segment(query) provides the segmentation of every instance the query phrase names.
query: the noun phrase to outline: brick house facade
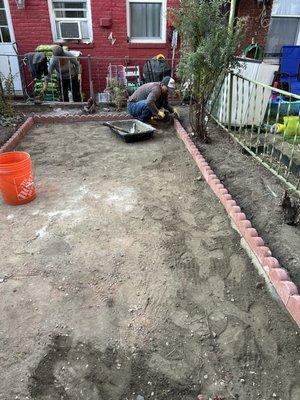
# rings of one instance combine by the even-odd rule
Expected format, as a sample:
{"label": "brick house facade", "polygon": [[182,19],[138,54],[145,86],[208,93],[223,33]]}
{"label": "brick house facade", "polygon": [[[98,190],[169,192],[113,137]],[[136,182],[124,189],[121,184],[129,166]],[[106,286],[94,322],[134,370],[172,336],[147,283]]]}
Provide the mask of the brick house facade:
{"label": "brick house facade", "polygon": [[[82,40],[71,40],[64,43],[71,49],[80,51],[83,57],[88,56],[95,58],[92,62],[92,74],[95,91],[103,90],[105,86],[105,78],[109,62],[114,64],[143,65],[145,61],[160,53],[164,54],[166,58],[171,58],[172,52],[171,46],[172,28],[166,19],[166,9],[175,7],[179,0],[146,0],[138,3],[134,0],[87,0],[80,2],[76,0],[71,4],[78,7],[87,6],[87,22],[89,33],[89,37]],[[55,14],[62,15],[61,11],[55,11],[55,7],[70,3],[70,0],[59,2],[55,0],[25,0],[25,8],[19,10],[15,0],[8,0],[15,38],[18,54],[24,54],[33,50],[40,44],[62,43],[58,38],[55,23]],[[131,21],[129,15],[131,10],[135,11],[134,6],[143,2],[148,9],[142,8],[141,11],[157,17],[160,13],[161,26],[150,27],[144,30],[154,30],[157,37],[153,38],[131,38],[129,33],[138,34],[138,32],[133,32],[129,26]],[[88,66],[87,60],[83,60],[83,77],[86,78]],[[82,14],[80,10],[72,13],[65,9],[65,13],[74,16]],[[139,23],[139,29],[143,31],[143,26]],[[156,10],[150,9],[155,4]]]}
{"label": "brick house facade", "polygon": [[237,17],[247,17],[246,29],[246,33],[245,38],[241,46],[241,49],[250,44],[253,38],[254,42],[258,44],[263,48],[265,48],[269,27],[269,23],[271,15],[273,0],[268,1],[266,4],[265,13],[264,12],[263,5],[255,0],[239,0],[237,6]]}
{"label": "brick house facade", "polygon": [[[170,33],[170,26],[167,26],[167,33],[165,43],[157,43],[149,41],[149,43],[133,43],[128,39],[127,22],[127,0],[88,0],[83,2],[88,4],[90,8],[91,18],[88,18],[88,23],[91,23],[92,38],[91,43],[78,43],[75,41],[71,41],[67,44],[73,49],[77,49],[81,51],[83,55],[88,55],[106,58],[123,58],[127,56],[134,58],[144,58],[151,57],[153,53],[162,52],[170,57],[170,43],[168,39],[168,33]],[[41,43],[49,43],[58,42],[52,27],[51,23],[54,17],[50,8],[51,0],[25,0],[25,9],[18,9],[15,0],[9,0],[15,35],[19,53],[23,54],[32,50]],[[167,0],[167,8],[175,7],[178,2],[177,0]],[[112,45],[108,38],[111,32],[116,39],[115,43]],[[166,0],[158,0],[162,5]],[[144,0],[150,4],[154,1]],[[59,2],[52,1],[54,4]],[[164,20],[163,25],[167,22]],[[73,3],[80,3],[76,1]]]}
{"label": "brick house facade", "polygon": [[[83,57],[90,56],[94,58],[91,71],[95,91],[102,91],[105,86],[105,78],[109,61],[116,64],[143,65],[144,61],[162,52],[169,60],[172,54],[171,44],[172,28],[166,17],[166,9],[178,6],[179,0],[51,0],[0,0],[0,14],[7,11],[7,17],[10,21],[11,35],[10,42],[14,42],[20,55],[34,50],[38,45],[43,44],[61,43],[63,34],[62,29],[66,27],[66,23],[78,20],[78,28],[81,32],[82,40],[72,40],[66,42],[70,49],[80,51]],[[247,18],[247,31],[241,50],[253,40],[265,49],[266,45],[273,2],[278,4],[287,0],[237,0],[236,16]],[[7,27],[0,26],[0,55],[7,44]],[[88,66],[86,59],[83,63],[83,75],[87,75]],[[16,3],[23,3],[23,8],[18,7]],[[289,0],[296,4],[298,0]],[[300,14],[299,16],[299,33],[300,31]]]}

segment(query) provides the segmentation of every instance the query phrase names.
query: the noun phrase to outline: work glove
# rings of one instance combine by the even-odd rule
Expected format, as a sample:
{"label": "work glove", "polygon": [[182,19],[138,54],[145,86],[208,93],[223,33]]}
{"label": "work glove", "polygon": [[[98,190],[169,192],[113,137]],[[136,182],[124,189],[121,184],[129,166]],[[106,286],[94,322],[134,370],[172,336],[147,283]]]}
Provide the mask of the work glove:
{"label": "work glove", "polygon": [[159,111],[157,115],[159,119],[164,119],[165,117],[165,113],[163,111]]}
{"label": "work glove", "polygon": [[175,108],[174,107],[173,112],[174,118],[179,119],[180,117],[180,115],[177,109]]}

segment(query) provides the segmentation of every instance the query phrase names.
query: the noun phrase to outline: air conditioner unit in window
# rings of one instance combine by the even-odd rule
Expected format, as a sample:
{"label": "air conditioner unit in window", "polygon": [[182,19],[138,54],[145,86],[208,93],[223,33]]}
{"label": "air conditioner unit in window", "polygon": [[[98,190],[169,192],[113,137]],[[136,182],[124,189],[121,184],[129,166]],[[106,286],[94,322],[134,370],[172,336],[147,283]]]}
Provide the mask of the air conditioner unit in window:
{"label": "air conditioner unit in window", "polygon": [[82,39],[81,26],[79,21],[60,21],[59,24],[60,29],[61,39],[65,39],[69,40],[72,39]]}

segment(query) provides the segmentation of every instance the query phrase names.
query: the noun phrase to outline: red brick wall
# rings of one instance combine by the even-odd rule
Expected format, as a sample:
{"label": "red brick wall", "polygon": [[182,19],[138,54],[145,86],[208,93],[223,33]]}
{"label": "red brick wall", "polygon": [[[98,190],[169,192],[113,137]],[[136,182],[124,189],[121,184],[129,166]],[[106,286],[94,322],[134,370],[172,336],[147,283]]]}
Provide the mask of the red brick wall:
{"label": "red brick wall", "polygon": [[[133,44],[127,43],[126,0],[91,0],[93,31],[93,43],[89,44],[84,44],[70,43],[68,48],[81,50],[83,57],[88,55],[101,58],[93,63],[92,72],[95,91],[103,90],[105,86],[105,79],[108,62],[103,60],[105,58],[118,58],[114,63],[124,64],[124,58],[128,57],[128,64],[132,65],[138,62],[134,60],[140,58],[144,60],[150,58],[159,53],[163,53],[167,58],[171,58],[170,42],[168,38],[170,34],[171,26],[167,27],[167,40],[166,44]],[[26,0],[26,7],[22,10],[17,9],[15,0],[9,0],[16,40],[20,55],[33,50],[41,43],[48,44],[53,42],[48,9],[48,4],[47,0]],[[112,18],[112,27],[108,28],[104,28],[100,26],[100,18],[105,18],[107,17]],[[111,45],[107,38],[111,31],[116,39],[115,45]],[[178,2],[178,0],[168,0],[168,7],[174,7]],[[86,76],[87,68],[87,62],[83,62],[84,71]],[[141,67],[145,61],[140,61]]]}
{"label": "red brick wall", "polygon": [[[246,35],[242,45],[242,49],[247,45],[251,43],[253,37],[256,44],[257,43],[264,48],[267,39],[268,27],[261,27],[261,20],[260,16],[263,9],[262,4],[257,2],[257,0],[240,0],[238,3],[237,17],[247,17],[247,24]],[[271,12],[273,0],[267,0],[267,17],[269,20]]]}

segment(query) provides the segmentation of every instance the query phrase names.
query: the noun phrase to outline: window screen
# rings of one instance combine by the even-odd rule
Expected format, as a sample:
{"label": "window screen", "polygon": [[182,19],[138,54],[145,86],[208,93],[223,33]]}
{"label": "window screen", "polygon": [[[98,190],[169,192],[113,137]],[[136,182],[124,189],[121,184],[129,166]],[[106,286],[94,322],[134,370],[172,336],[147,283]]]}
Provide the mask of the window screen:
{"label": "window screen", "polygon": [[289,18],[279,17],[281,18],[272,17],[267,40],[266,51],[267,54],[276,55],[280,54],[282,46],[287,45],[296,45],[299,32],[299,26],[300,18]]}
{"label": "window screen", "polygon": [[130,5],[130,37],[134,39],[137,38],[153,38],[160,39],[162,36],[162,3],[142,3],[131,2]]}
{"label": "window screen", "polygon": [[299,15],[300,17],[300,1],[298,0],[274,0],[273,5],[272,11],[272,15],[279,15],[277,16],[284,15],[295,15],[293,16]]}
{"label": "window screen", "polygon": [[57,39],[61,39],[61,36],[59,24],[60,21],[80,21],[81,28],[82,38],[88,40],[90,37],[87,15],[87,1],[59,1],[53,0],[53,8],[56,25],[56,33]]}

